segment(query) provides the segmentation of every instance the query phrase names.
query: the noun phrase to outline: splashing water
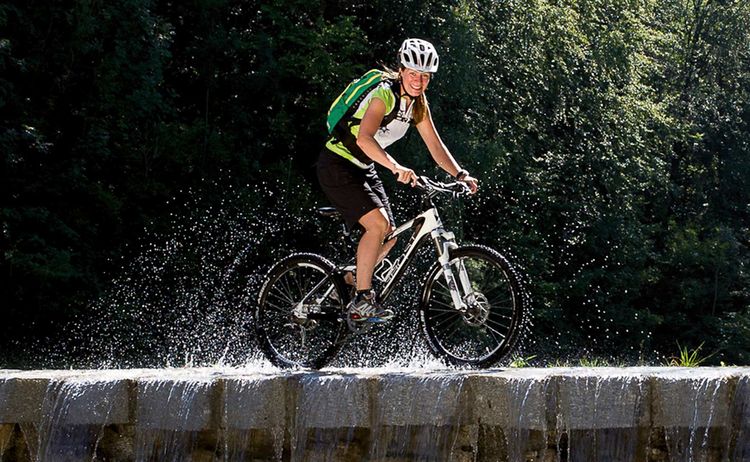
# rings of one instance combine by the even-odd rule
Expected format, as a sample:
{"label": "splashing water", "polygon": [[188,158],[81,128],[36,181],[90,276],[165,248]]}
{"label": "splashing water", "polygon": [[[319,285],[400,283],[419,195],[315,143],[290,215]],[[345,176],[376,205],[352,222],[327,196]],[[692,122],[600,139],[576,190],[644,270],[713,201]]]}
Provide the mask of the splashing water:
{"label": "splashing water", "polygon": [[[65,368],[182,367],[253,364],[263,362],[254,337],[252,317],[260,287],[268,269],[276,260],[294,251],[314,251],[338,261],[344,260],[334,241],[339,224],[320,219],[313,209],[294,210],[266,204],[256,208],[273,211],[262,215],[254,213],[230,192],[219,207],[204,206],[196,196],[176,210],[171,229],[165,233],[149,235],[135,259],[124,265],[109,289],[70,325],[60,330],[65,333],[62,340],[49,345],[37,345],[39,362],[46,367]],[[418,367],[445,368],[433,358],[417,328],[416,305],[422,274],[434,260],[433,249],[424,246],[418,253],[412,266],[388,302],[403,315],[395,322],[351,340],[331,366],[337,367]],[[332,237],[323,247],[305,241],[304,237],[311,234]],[[275,198],[271,188],[260,188],[257,200],[274,202]]]}
{"label": "splashing water", "polygon": [[[189,195],[185,204],[176,204],[171,230],[147,234],[135,258],[125,264],[104,295],[93,303],[71,324],[60,329],[63,341],[41,343],[30,349],[38,350],[37,362],[45,367],[154,367],[238,365],[262,360],[254,338],[252,314],[265,273],[274,261],[294,251],[317,252],[335,261],[344,261],[341,251],[333,244],[340,225],[319,218],[311,205],[295,208],[280,206],[274,185],[260,184],[252,201],[236,197],[230,187],[220,205],[205,205],[197,194]],[[336,367],[399,367],[433,360],[417,328],[418,323],[414,309],[424,270],[434,261],[433,249],[426,245],[418,254],[414,264],[388,303],[403,314],[401,320],[357,338],[347,345],[332,365]],[[619,321],[602,306],[605,299],[616,295],[606,293],[604,297],[583,299],[579,309],[573,311],[582,330],[594,336],[588,342],[579,332],[565,331],[541,338],[532,334],[536,306],[530,305],[518,350],[523,354],[540,351],[548,365],[555,358],[602,353],[598,340],[623,334],[615,326]],[[524,274],[522,259],[507,249],[525,238],[513,228],[503,242],[483,242],[483,223],[474,223],[474,215],[492,216],[491,222],[522,221],[534,215],[534,206],[517,197],[507,199],[521,208],[505,207],[495,210],[496,200],[504,194],[499,185],[487,184],[483,195],[465,204],[441,203],[441,213],[460,241],[484,243],[497,248]],[[405,188],[393,187],[391,191],[396,215],[403,218],[414,214],[417,204],[414,193]],[[554,263],[554,271],[570,272],[569,286],[577,285],[582,270],[606,271],[610,262],[581,262],[575,270],[567,266],[570,260],[566,257]],[[542,281],[530,280],[525,283],[533,291],[545,295]],[[309,204],[314,202],[308,189],[300,188],[302,199],[295,202]],[[328,242],[306,240],[310,235],[330,237]],[[597,293],[607,292],[599,286],[591,284],[587,290]],[[552,247],[549,258],[568,252]],[[551,305],[541,307],[553,314],[558,308]],[[554,329],[549,324],[542,324],[542,329]],[[528,262],[532,271],[538,263]],[[560,302],[575,304],[575,299]],[[528,291],[522,295],[530,301]]]}
{"label": "splashing water", "polygon": [[228,368],[135,369],[114,371],[0,371],[0,421],[0,446],[0,458],[39,462],[54,460],[232,460],[392,460],[442,461],[447,460],[660,460],[694,462],[721,460],[744,460],[748,453],[748,368],[707,368],[699,372],[668,368],[527,369],[488,371],[385,371],[380,368],[350,368],[311,372],[272,371],[261,365],[258,369]]}

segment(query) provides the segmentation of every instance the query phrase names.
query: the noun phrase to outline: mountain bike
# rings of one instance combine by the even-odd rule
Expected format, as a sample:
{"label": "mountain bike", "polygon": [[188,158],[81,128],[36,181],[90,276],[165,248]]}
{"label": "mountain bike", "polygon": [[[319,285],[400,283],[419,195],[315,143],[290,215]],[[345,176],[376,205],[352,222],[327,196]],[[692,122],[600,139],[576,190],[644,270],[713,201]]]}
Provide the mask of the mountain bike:
{"label": "mountain bike", "polygon": [[[448,196],[454,199],[468,194],[468,187],[462,182],[443,183],[421,176],[415,186],[422,196],[423,212],[387,235],[386,243],[411,229],[412,234],[403,252],[393,260],[385,259],[375,268],[375,279],[380,283],[379,299],[385,304],[414,258],[416,251],[430,240],[436,249],[436,261],[425,274],[418,306],[420,327],[432,352],[449,364],[458,366],[487,367],[497,363],[513,351],[521,335],[527,301],[519,273],[503,255],[488,247],[476,245],[458,245],[454,233],[445,229],[438,213],[435,197]],[[354,259],[340,266],[319,255],[310,253],[295,253],[284,258],[272,266],[261,289],[255,316],[255,330],[262,351],[273,364],[283,368],[298,367],[318,369],[329,363],[352,335],[366,333],[373,324],[351,321],[347,312],[347,305],[353,295],[352,287],[345,284],[344,275],[355,270]],[[331,207],[319,209],[321,215],[337,217],[338,213]],[[351,243],[350,231],[343,225],[342,237]]]}

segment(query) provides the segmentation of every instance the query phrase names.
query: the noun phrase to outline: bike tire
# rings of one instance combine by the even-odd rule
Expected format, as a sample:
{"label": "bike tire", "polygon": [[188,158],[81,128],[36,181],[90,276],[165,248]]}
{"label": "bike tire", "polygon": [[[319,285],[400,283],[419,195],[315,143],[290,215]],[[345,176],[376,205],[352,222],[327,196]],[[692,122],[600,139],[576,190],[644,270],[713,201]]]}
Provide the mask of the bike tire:
{"label": "bike tire", "polygon": [[450,261],[456,277],[459,261],[465,265],[472,285],[472,295],[478,302],[466,314],[456,311],[451,300],[441,265],[437,262],[428,272],[424,283],[419,311],[421,328],[433,353],[453,365],[482,368],[491,366],[501,361],[514,350],[522,334],[526,297],[519,274],[507,260],[495,250],[482,246],[463,246],[450,251]]}
{"label": "bike tire", "polygon": [[[269,271],[259,294],[259,301],[254,315],[256,336],[262,352],[271,363],[280,368],[303,368],[320,369],[332,360],[347,340],[348,334],[344,313],[348,301],[343,281],[336,272],[333,264],[319,255],[308,253],[297,253],[289,256],[276,263]],[[322,297],[332,284],[332,292],[318,303],[312,302],[308,304],[311,310],[320,310],[306,320],[294,315],[294,307],[321,281],[323,285],[308,300]]]}

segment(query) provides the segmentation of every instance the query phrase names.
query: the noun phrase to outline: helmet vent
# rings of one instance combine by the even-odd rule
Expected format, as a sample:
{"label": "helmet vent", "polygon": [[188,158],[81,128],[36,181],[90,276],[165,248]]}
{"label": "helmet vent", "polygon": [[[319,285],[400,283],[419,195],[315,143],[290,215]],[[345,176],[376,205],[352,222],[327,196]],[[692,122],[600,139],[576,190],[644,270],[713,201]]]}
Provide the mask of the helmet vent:
{"label": "helmet vent", "polygon": [[438,68],[438,55],[433,45],[425,40],[417,39],[408,39],[403,42],[399,51],[399,61],[402,66],[422,72],[435,73]]}

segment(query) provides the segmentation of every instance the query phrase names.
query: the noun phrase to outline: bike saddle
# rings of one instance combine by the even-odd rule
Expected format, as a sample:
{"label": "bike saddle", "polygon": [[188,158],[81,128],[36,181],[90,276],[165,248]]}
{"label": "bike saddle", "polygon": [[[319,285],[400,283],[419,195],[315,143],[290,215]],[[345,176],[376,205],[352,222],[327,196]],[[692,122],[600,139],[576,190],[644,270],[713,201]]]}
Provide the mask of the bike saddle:
{"label": "bike saddle", "polygon": [[338,210],[333,207],[318,207],[318,212],[321,216],[333,218],[341,218],[341,214]]}

